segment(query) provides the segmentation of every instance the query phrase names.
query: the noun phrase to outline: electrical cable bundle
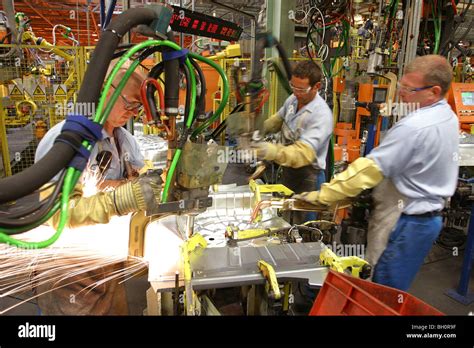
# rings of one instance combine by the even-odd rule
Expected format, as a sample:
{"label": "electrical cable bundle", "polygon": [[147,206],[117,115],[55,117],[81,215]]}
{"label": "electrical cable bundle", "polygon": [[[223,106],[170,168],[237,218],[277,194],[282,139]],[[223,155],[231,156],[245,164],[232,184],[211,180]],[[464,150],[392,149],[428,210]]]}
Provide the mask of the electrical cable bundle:
{"label": "electrical cable bundle", "polygon": [[[337,75],[342,70],[343,66],[336,72],[333,71],[337,57],[342,56],[342,49],[344,49],[344,55],[348,55],[350,28],[350,21],[345,17],[344,12],[334,17],[334,15],[329,16],[329,22],[326,22],[325,15],[327,8],[312,7],[308,15],[311,21],[308,27],[306,38],[306,50],[309,58],[313,60],[315,59],[315,55],[310,51],[310,45],[316,48],[318,47],[318,43],[314,40],[314,35],[317,34],[320,39],[319,49],[317,49],[316,57],[320,59],[322,63],[321,66],[325,77],[329,79]],[[329,56],[329,47],[325,43],[327,31],[332,28],[336,28],[337,24],[341,26],[341,30],[337,49],[335,55],[330,58],[331,62],[329,71],[325,66],[325,62]],[[321,24],[320,28],[317,25],[320,18]]]}
{"label": "electrical cable bundle", "polygon": [[[464,54],[464,50],[459,46],[459,42],[465,39],[465,38],[471,31],[474,24],[474,19],[471,20],[468,27],[460,36],[461,37],[455,39],[455,35],[461,23],[464,21],[473,0],[470,0],[466,7],[464,9],[462,13],[458,15],[458,19],[455,24],[450,36],[443,40],[443,46],[440,50],[440,55],[447,56],[452,49],[456,47],[458,49]],[[457,12],[455,3],[453,3],[453,11]]]}
{"label": "electrical cable bundle", "polygon": [[[114,19],[102,36],[95,50],[83,80],[76,103],[95,103],[97,107],[94,114],[72,116],[86,123],[87,117],[93,118],[89,125],[96,133],[100,131],[127,82],[134,71],[149,54],[150,50],[159,47],[169,51],[180,52],[180,56],[172,61],[176,61],[181,57],[181,65],[186,77],[188,85],[184,131],[172,160],[162,194],[162,202],[167,202],[175,170],[180,158],[183,146],[191,130],[196,113],[196,102],[202,110],[205,93],[205,82],[202,72],[194,59],[209,65],[218,71],[224,83],[222,102],[212,118],[217,119],[227,103],[229,95],[229,85],[224,72],[219,65],[210,60],[190,52],[184,51],[174,42],[163,40],[148,40],[134,46],[124,53],[103,84],[106,73],[122,35],[138,24],[150,24],[156,17],[154,10],[143,8],[135,8],[127,11]],[[69,198],[81,175],[84,167],[73,165],[76,158],[76,152],[90,153],[95,140],[80,132],[76,132],[64,126],[62,131],[52,148],[41,160],[19,174],[0,180],[0,204],[9,204],[36,191],[53,190],[52,194],[45,199],[20,210],[13,205],[8,211],[0,215],[0,242],[26,248],[42,248],[53,244],[59,237],[66,224],[68,217]],[[11,235],[24,232],[38,226],[48,220],[60,210],[59,223],[56,233],[47,240],[39,242],[27,242],[12,238]],[[130,58],[132,62],[106,104],[108,93],[120,69]],[[200,98],[197,99],[196,77],[200,80],[201,86]],[[42,187],[54,178],[60,172],[59,180],[47,187]],[[198,135],[208,126],[206,124],[200,126],[193,134]],[[176,81],[171,77],[169,81]],[[166,74],[166,63],[164,69]]]}

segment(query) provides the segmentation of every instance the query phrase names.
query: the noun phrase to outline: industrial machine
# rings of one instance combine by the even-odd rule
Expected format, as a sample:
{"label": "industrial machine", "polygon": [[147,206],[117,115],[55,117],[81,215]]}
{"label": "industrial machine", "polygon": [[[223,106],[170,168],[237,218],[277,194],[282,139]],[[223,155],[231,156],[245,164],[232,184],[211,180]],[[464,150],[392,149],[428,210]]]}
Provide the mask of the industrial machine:
{"label": "industrial machine", "polygon": [[448,102],[451,106],[454,112],[457,114],[461,128],[465,130],[469,133],[472,133],[471,125],[474,124],[474,84],[470,83],[459,83],[453,82],[449,91],[448,98]]}
{"label": "industrial machine", "polygon": [[[33,133],[35,145],[50,127],[66,116],[49,107],[49,114],[41,114],[41,105],[59,101],[71,104],[68,120],[82,122],[99,133],[133,70],[146,62],[148,76],[140,88],[144,109],[138,120],[143,121],[143,142],[160,143],[159,169],[148,175],[161,189],[159,202],[130,217],[129,254],[131,258],[143,258],[149,265],[148,315],[215,315],[225,313],[224,306],[238,302],[239,313],[249,315],[294,314],[294,296],[314,295],[331,269],[365,279],[370,276],[371,267],[361,256],[338,251],[335,244],[365,246],[368,216],[371,210],[370,191],[335,207],[314,206],[292,199],[292,192],[283,186],[251,180],[248,186],[220,186],[229,161],[221,159],[222,154],[229,155],[227,145],[236,145],[245,150],[254,142],[265,111],[277,111],[279,78],[286,93],[290,93],[291,65],[284,47],[271,33],[255,31],[256,19],[252,18],[251,55],[244,58],[244,44],[236,44],[245,30],[236,23],[181,7],[155,3],[127,10],[110,22],[113,10],[104,18],[100,40],[92,56],[79,48],[70,28],[63,26],[53,27],[73,43],[74,49],[65,50],[34,34],[34,24],[22,13],[16,14],[14,27],[5,28],[6,21],[0,21],[0,39],[3,43],[16,29],[18,42],[29,47],[0,51],[1,67],[0,133],[4,150],[8,130],[27,128]],[[367,154],[380,143],[384,132],[402,115],[394,111],[396,84],[405,63],[420,53],[449,53],[453,40],[447,35],[441,39],[441,20],[451,13],[454,2],[433,2],[422,10],[420,1],[404,2],[393,0],[380,2],[379,8],[370,8],[364,20],[356,25],[351,4],[362,7],[366,1],[309,1],[298,24],[305,24],[307,29],[297,59],[312,59],[321,65],[324,74],[320,93],[334,110],[335,132],[328,158],[328,178],[354,160]],[[0,216],[0,242],[23,248],[45,248],[56,242],[67,221],[69,198],[84,169],[83,163],[97,139],[86,130],[66,129],[45,159],[0,181],[0,204],[13,208]],[[464,129],[472,133],[474,89],[471,83],[453,83],[449,100]],[[190,43],[191,52],[175,43],[175,31],[229,42],[222,51],[205,57],[192,51],[200,39]],[[460,185],[445,222],[452,227],[466,226],[467,201],[472,195],[471,182]],[[56,233],[44,241],[30,242],[14,236],[40,225],[58,213],[61,221]],[[61,178],[52,185],[54,192],[49,198],[26,208],[17,202],[40,189],[59,173]],[[281,218],[283,211],[318,212],[318,219],[294,226]],[[31,91],[16,79],[21,75],[15,67],[16,57],[29,75],[41,78]],[[133,29],[147,39],[135,45],[123,44],[122,38]],[[111,86],[118,70],[128,59],[131,63],[126,76],[118,86]],[[216,304],[217,292],[234,289],[234,302]],[[252,179],[264,172],[264,164],[247,160],[247,169],[254,169]],[[472,142],[465,141],[466,156],[461,154],[461,160],[474,162]],[[61,63],[42,60],[39,52],[57,55]],[[112,58],[119,60],[111,74],[105,75]],[[279,59],[266,60],[269,51],[278,52]],[[32,56],[35,64],[27,64],[21,52]],[[8,167],[12,159],[2,156],[4,167]],[[273,78],[269,84],[266,78],[266,68]],[[109,106],[105,101],[109,91],[112,97]],[[425,24],[420,36],[420,19]],[[232,75],[233,91],[227,75]]]}
{"label": "industrial machine", "polygon": [[[90,127],[102,127],[111,110],[111,105],[104,106],[105,97],[119,68],[128,59],[132,59],[129,74],[145,59],[156,52],[162,53],[162,61],[152,67],[142,87],[147,122],[156,126],[168,144],[167,162],[162,175],[165,180],[151,179],[162,185],[160,203],[132,216],[130,226],[130,257],[146,257],[146,237],[153,224],[167,225],[171,219],[178,219],[179,223],[170,229],[180,234],[180,253],[170,279],[156,270],[164,260],[150,261],[150,282],[155,285],[150,297],[162,295],[165,303],[171,290],[175,314],[193,315],[212,311],[212,297],[202,292],[225,287],[241,287],[247,304],[245,312],[249,314],[289,313],[292,301],[292,280],[314,288],[320,287],[329,267],[365,277],[371,273],[367,263],[356,256],[345,258],[328,251],[322,242],[324,238],[334,234],[334,221],[316,221],[309,225],[291,226],[277,216],[278,209],[315,211],[327,210],[326,207],[307,206],[290,198],[288,189],[281,187],[261,187],[254,183],[243,195],[249,199],[239,200],[239,192],[209,191],[221,181],[227,162],[218,158],[226,150],[203,134],[219,117],[228,102],[229,88],[226,76],[220,66],[212,60],[182,49],[173,42],[164,39],[174,37],[167,29],[169,23],[175,21],[173,11],[180,11],[166,5],[154,4],[143,8],[131,9],[112,21],[102,36],[87,69],[76,103],[75,114],[68,117],[67,122],[82,122]],[[7,213],[0,221],[0,241],[20,247],[43,248],[53,244],[63,230],[67,216],[67,201],[84,167],[78,164],[77,147],[70,144],[81,144],[87,152],[95,142],[93,134],[64,127],[61,136],[68,140],[64,142],[56,142],[51,151],[44,159],[19,174],[0,180],[0,204],[8,204],[38,189],[59,172],[63,172],[51,196],[26,210],[20,206],[14,215]],[[265,48],[276,46],[283,57],[286,73],[290,77],[290,69],[281,46],[270,34],[264,34],[258,41],[252,64],[252,77],[241,89],[245,110],[240,116],[243,127],[238,129],[239,143],[245,145],[251,141],[264,90],[262,59]],[[205,78],[197,61],[210,66],[218,72],[223,82],[222,96],[218,109],[210,116],[205,114]],[[34,242],[17,239],[15,235],[40,225],[56,213],[60,214],[61,221],[56,233],[47,240]],[[154,37],[131,48],[114,53],[123,33],[138,24],[142,33]],[[228,216],[238,219],[239,223],[229,221],[223,227],[206,234],[204,221],[216,213],[222,225],[222,208]],[[180,71],[186,82],[186,104],[183,112],[178,108]],[[105,80],[103,92],[101,89],[107,67],[112,57],[120,58],[114,70]],[[115,88],[110,101],[115,102],[128,79],[124,78]],[[33,40],[48,49],[54,49],[28,31],[24,33],[24,39]],[[79,108],[83,102],[99,103],[96,110],[83,110]],[[36,130],[40,139],[43,135],[44,123],[36,122]],[[163,73],[165,77],[164,89],[157,81]],[[93,119],[93,125],[83,119],[89,116]],[[229,200],[233,202],[231,215],[228,209]],[[184,300],[182,307],[176,306],[180,298]],[[223,242],[212,248],[215,240]]]}
{"label": "industrial machine", "polygon": [[[131,245],[130,254],[142,253],[149,263],[149,277],[151,288],[147,294],[147,314],[152,315],[221,315],[219,308],[234,304],[234,314],[265,315],[295,314],[293,306],[297,288],[302,287],[315,290],[321,287],[329,268],[365,279],[370,275],[371,269],[367,262],[356,256],[341,256],[339,252],[324,244],[336,223],[329,221],[321,221],[298,226],[291,226],[276,214],[279,209],[303,209],[323,211],[327,208],[305,206],[290,199],[277,199],[271,195],[285,188],[253,183],[250,191],[248,186],[219,187],[218,192],[211,193],[213,205],[194,219],[194,236],[181,244],[181,251],[167,256],[167,262],[157,255],[153,245],[163,242],[166,249],[179,240],[185,240],[187,220],[173,215],[153,222],[148,226],[147,233],[132,234],[129,239],[136,241],[138,236],[145,239]],[[216,305],[216,298],[220,302],[219,290],[236,289],[237,296],[230,297],[227,303]],[[167,242],[163,234],[170,234],[175,242]],[[182,292],[187,300],[182,304]],[[136,226],[132,226],[131,231],[137,231]]]}

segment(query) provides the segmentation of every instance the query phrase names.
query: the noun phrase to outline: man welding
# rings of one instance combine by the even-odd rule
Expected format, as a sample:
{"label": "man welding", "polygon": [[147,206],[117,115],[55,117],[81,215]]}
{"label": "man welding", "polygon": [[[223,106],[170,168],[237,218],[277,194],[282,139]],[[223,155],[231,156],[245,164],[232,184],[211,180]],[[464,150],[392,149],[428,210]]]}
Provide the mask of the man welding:
{"label": "man welding", "polygon": [[[123,128],[129,119],[137,113],[141,103],[139,90],[142,82],[147,76],[136,69],[127,82],[104,125],[102,132],[103,137],[92,150],[88,167],[93,169],[96,165],[102,173],[104,181],[100,185],[99,189],[104,187],[115,188],[111,191],[100,192],[90,197],[83,197],[79,186],[69,199],[75,203],[70,206],[68,213],[68,226],[72,228],[80,226],[109,222],[112,217],[146,209],[148,205],[153,205],[158,202],[160,191],[159,178],[141,177],[137,179],[136,174],[144,165],[144,160],[139,150],[139,145],[131,134]],[[43,314],[48,315],[128,315],[128,307],[124,285],[117,280],[108,281],[89,292],[81,290],[92,284],[104,279],[110,274],[124,266],[119,264],[114,266],[101,267],[96,270],[67,279],[54,286],[56,287],[72,282],[72,284],[39,296],[38,302]],[[50,150],[64,123],[61,122],[49,130],[38,146],[35,161],[39,160]],[[128,68],[124,63],[112,85],[117,86]],[[56,227],[59,221],[59,213],[52,218],[51,224]],[[47,286],[41,286],[37,289],[40,294],[51,289]],[[109,73],[113,67],[115,62],[111,62]],[[107,98],[111,98],[112,90]]]}

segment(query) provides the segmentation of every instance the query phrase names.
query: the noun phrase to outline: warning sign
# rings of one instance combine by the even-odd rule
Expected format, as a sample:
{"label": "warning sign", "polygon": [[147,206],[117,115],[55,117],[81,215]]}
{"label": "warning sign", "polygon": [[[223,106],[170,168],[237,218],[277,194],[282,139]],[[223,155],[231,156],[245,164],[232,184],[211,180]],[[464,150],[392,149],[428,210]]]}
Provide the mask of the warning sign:
{"label": "warning sign", "polygon": [[25,99],[24,94],[16,85],[9,85],[9,94],[11,99],[17,101]]}
{"label": "warning sign", "polygon": [[55,100],[58,101],[63,101],[67,99],[67,89],[66,85],[62,84],[58,85],[53,85],[54,91]]}
{"label": "warning sign", "polygon": [[34,100],[39,101],[46,101],[46,95],[44,90],[41,85],[37,85],[33,92],[33,94],[32,96]]}

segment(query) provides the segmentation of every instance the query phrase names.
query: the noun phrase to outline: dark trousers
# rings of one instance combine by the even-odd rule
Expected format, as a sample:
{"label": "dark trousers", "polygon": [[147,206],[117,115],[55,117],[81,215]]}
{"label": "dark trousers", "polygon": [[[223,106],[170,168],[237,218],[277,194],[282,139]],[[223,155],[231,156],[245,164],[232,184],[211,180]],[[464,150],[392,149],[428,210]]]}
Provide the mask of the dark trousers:
{"label": "dark trousers", "polygon": [[[281,183],[296,193],[315,191],[316,187],[316,183],[320,170],[315,169],[312,165],[299,168],[293,168],[283,167],[282,172]],[[283,215],[284,219],[291,223],[296,224],[301,224],[309,219],[306,218],[307,212],[292,211],[294,212],[285,212]]]}

